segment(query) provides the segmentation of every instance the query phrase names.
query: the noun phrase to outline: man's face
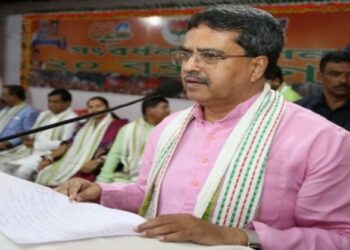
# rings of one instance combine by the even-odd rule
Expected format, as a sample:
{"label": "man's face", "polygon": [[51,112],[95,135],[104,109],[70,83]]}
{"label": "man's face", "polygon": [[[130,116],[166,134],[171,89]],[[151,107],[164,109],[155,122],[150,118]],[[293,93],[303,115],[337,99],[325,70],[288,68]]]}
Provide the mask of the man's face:
{"label": "man's face", "polygon": [[161,102],[156,105],[157,106],[152,107],[148,107],[146,113],[147,111],[147,114],[153,117],[157,124],[163,120],[164,118],[170,114],[170,111],[169,104],[165,102]]}
{"label": "man's face", "polygon": [[62,101],[62,100],[60,95],[55,95],[53,96],[49,96],[48,99],[48,109],[54,113],[54,114],[58,114],[64,111],[70,106],[70,102],[67,101],[67,102]]}
{"label": "man's face", "polygon": [[17,100],[16,96],[10,94],[9,89],[5,87],[4,89],[3,87],[2,95],[1,99],[3,100],[4,104],[11,107],[15,105],[16,104],[16,100]]}
{"label": "man's face", "polygon": [[338,62],[330,62],[326,64],[324,71],[320,73],[320,76],[324,90],[328,95],[339,98],[350,97],[350,63],[344,62],[336,63]]}
{"label": "man's face", "polygon": [[233,103],[238,103],[247,99],[251,86],[252,62],[253,58],[241,57],[231,57],[224,60],[218,60],[213,64],[209,64],[200,58],[199,52],[205,52],[223,55],[245,55],[244,49],[234,42],[235,37],[239,35],[237,32],[223,31],[216,31],[204,25],[200,25],[199,27],[189,30],[186,35],[182,50],[192,53],[194,53],[188,60],[182,63],[181,74],[183,84],[188,98],[196,101],[204,106],[211,105]]}

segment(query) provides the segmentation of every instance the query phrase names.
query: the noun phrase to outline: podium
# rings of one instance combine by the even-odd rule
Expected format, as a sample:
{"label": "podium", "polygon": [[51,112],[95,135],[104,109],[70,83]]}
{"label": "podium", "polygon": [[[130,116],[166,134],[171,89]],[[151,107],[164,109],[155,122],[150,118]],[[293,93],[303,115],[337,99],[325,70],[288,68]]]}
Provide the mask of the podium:
{"label": "podium", "polygon": [[65,242],[31,245],[18,245],[7,239],[4,235],[0,233],[0,248],[4,250],[252,250],[251,248],[240,246],[206,246],[190,243],[179,243],[161,242],[156,239],[145,238],[137,236],[119,236],[104,238],[99,238],[82,240]]}

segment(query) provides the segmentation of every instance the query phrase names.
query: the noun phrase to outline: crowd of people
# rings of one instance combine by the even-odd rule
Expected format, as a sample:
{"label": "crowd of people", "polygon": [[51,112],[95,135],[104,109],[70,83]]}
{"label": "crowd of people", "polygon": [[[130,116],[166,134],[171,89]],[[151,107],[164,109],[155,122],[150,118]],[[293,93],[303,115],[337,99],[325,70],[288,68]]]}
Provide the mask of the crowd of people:
{"label": "crowd of people", "polygon": [[[225,5],[207,9],[192,16],[183,45],[172,53],[172,61],[181,68],[181,79],[188,98],[195,102],[190,108],[170,114],[168,101],[161,97],[150,98],[142,103],[142,117],[129,123],[113,114],[107,113],[92,117],[81,124],[75,123],[0,143],[0,170],[13,175],[51,187],[77,201],[97,201],[104,206],[138,213],[148,219],[135,230],[145,236],[173,242],[192,242],[205,245],[244,245],[255,249],[284,250],[305,249],[350,249],[350,195],[340,195],[350,184],[350,51],[332,51],[321,58],[319,77],[323,91],[304,98],[283,80],[283,70],[277,64],[284,42],[283,32],[277,20],[265,11],[246,6]],[[0,112],[0,137],[76,117],[70,106],[72,97],[66,89],[54,89],[48,96],[48,109],[39,113],[25,101],[25,91],[19,86],[4,86],[2,96],[5,106]],[[102,97],[93,97],[87,101],[87,112],[91,113],[108,109],[108,101]]]}
{"label": "crowd of people", "polygon": [[[167,99],[160,96],[155,96],[142,101],[142,117],[130,123],[126,119],[122,119],[113,113],[108,112],[93,116],[81,123],[74,122],[17,138],[0,143],[0,171],[31,181],[52,187],[56,186],[73,177],[80,177],[94,182],[99,175],[99,181],[110,182],[123,179],[128,182],[135,181],[139,169],[140,161],[147,138],[154,126],[170,113]],[[47,96],[47,110],[39,112],[26,102],[25,91],[21,86],[10,85],[3,88],[2,98],[5,105],[0,114],[1,138],[45,126],[77,117],[76,113],[71,109],[72,97],[69,91],[65,89],[54,89]],[[86,105],[87,114],[103,111],[109,108],[108,100],[100,96],[89,98]]]}

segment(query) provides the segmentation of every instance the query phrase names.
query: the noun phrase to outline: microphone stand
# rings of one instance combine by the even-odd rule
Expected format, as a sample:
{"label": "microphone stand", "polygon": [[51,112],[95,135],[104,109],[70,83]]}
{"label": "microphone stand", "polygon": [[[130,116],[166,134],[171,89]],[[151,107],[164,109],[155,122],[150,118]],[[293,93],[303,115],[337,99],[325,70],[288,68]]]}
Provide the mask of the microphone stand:
{"label": "microphone stand", "polygon": [[24,136],[30,134],[53,128],[70,123],[78,121],[92,117],[98,115],[110,112],[136,103],[141,102],[145,100],[150,99],[157,97],[158,97],[162,96],[158,94],[154,94],[152,95],[148,95],[143,97],[114,107],[104,110],[78,117],[66,120],[52,124],[45,126],[26,131],[12,135],[1,138],[0,137],[0,142],[2,142],[10,140],[15,138]]}

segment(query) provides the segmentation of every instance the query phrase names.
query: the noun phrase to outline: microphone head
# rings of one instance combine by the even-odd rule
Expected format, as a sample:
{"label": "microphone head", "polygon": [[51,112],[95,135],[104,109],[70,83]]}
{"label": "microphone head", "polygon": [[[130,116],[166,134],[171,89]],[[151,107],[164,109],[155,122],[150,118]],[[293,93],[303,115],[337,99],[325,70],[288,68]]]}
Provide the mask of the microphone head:
{"label": "microphone head", "polygon": [[154,92],[155,95],[160,95],[164,97],[173,97],[177,95],[182,92],[183,88],[183,87],[180,81],[179,80],[171,79],[173,80],[166,81],[159,86]]}

